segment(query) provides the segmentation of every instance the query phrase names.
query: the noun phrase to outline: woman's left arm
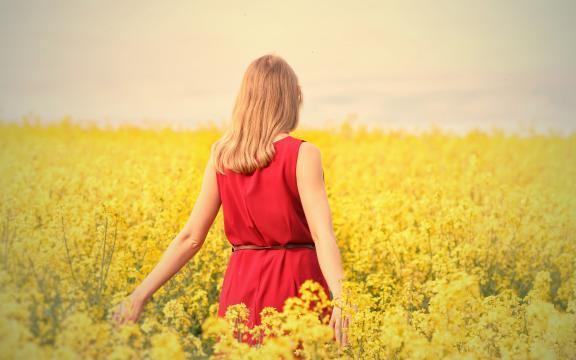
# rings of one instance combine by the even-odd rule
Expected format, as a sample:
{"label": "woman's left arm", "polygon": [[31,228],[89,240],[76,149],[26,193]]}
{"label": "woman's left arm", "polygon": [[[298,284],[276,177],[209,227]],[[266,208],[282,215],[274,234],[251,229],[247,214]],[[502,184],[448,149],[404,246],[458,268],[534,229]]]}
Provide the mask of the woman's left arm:
{"label": "woman's left arm", "polygon": [[124,323],[128,321],[137,321],[144,305],[149,298],[166,282],[173,276],[199,251],[203,244],[210,228],[220,208],[221,201],[218,189],[215,171],[210,160],[209,160],[205,169],[201,189],[188,221],[179,233],[172,241],[157,264],[144,280],[139,284],[129,297],[132,310],[121,304],[113,316],[114,320],[119,323]]}

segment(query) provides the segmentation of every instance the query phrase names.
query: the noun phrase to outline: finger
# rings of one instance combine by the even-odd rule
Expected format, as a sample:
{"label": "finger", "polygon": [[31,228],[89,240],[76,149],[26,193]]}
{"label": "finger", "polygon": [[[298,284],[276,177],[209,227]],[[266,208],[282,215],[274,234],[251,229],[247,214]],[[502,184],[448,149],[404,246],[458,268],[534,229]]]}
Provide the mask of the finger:
{"label": "finger", "polygon": [[122,314],[122,310],[124,310],[120,307],[116,309],[115,313],[115,317],[117,321],[120,320]]}
{"label": "finger", "polygon": [[121,322],[123,319],[125,311],[125,309],[122,303],[118,306],[116,313],[116,315],[117,321]]}
{"label": "finger", "polygon": [[130,323],[130,324],[135,322],[136,315],[134,313],[130,313],[128,316],[128,323]]}
{"label": "finger", "polygon": [[126,322],[128,323],[132,322],[132,320],[134,316],[134,310],[133,306],[131,302],[129,302],[128,305],[128,307],[126,311]]}
{"label": "finger", "polygon": [[133,323],[137,322],[138,318],[138,315],[136,314],[132,314],[131,318],[130,319],[132,323]]}
{"label": "finger", "polygon": [[335,328],[335,334],[337,343],[340,344],[341,344],[341,325],[338,321]]}

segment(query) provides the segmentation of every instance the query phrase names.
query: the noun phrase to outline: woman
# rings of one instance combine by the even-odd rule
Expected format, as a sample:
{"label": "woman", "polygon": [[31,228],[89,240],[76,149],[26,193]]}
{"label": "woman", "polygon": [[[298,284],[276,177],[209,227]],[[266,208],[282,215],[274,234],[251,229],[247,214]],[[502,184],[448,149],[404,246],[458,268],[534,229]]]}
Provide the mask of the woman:
{"label": "woman", "polygon": [[[201,191],[187,223],[169,246],[156,266],[130,296],[132,311],[120,305],[113,317],[120,323],[137,320],[144,305],[154,292],[181,269],[200,249],[221,205],[223,209],[225,234],[233,246],[220,295],[218,315],[224,316],[228,305],[244,302],[250,310],[249,326],[259,325],[261,308],[272,305],[281,311],[286,298],[298,295],[298,289],[305,280],[312,279],[320,283],[335,299],[341,295],[343,274],[340,253],[336,243],[324,182],[323,168],[319,149],[313,144],[288,134],[298,126],[302,96],[297,77],[291,67],[279,56],[269,54],[252,61],[245,73],[232,115],[232,126],[223,137],[212,145],[211,156],[205,169]],[[340,344],[346,344],[347,340],[342,328],[348,325],[349,318],[343,320],[340,306],[333,306],[329,325],[334,329],[335,340]]]}

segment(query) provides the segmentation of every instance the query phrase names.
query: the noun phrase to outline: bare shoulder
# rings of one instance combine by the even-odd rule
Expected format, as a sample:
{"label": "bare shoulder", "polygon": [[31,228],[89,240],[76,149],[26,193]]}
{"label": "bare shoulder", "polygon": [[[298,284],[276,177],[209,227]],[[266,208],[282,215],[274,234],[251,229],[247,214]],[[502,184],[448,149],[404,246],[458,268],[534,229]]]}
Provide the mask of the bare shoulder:
{"label": "bare shoulder", "polygon": [[298,155],[297,165],[296,165],[298,177],[303,176],[311,176],[314,178],[317,176],[323,176],[323,169],[321,157],[321,152],[318,146],[310,142],[305,141],[300,144]]}
{"label": "bare shoulder", "polygon": [[[321,157],[321,152],[318,146],[312,143],[305,141],[300,144],[298,158],[296,166],[296,174],[298,190],[301,197],[301,199],[308,199],[315,198],[315,195],[323,193],[324,179],[323,167]],[[303,201],[308,203],[310,202],[305,200]]]}
{"label": "bare shoulder", "polygon": [[303,162],[309,163],[310,162],[314,163],[320,161],[321,156],[321,152],[318,146],[308,141],[305,141],[300,144],[299,151],[299,158],[303,160]]}

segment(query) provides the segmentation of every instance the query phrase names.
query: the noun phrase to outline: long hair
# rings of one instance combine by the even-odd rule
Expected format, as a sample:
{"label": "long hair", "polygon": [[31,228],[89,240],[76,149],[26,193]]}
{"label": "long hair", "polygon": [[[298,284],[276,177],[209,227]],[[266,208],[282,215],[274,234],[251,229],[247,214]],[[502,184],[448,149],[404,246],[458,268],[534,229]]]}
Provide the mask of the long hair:
{"label": "long hair", "polygon": [[250,174],[259,168],[266,167],[274,157],[275,149],[272,142],[276,135],[282,132],[292,132],[298,125],[300,108],[303,98],[296,74],[284,59],[274,54],[267,54],[251,62],[244,74],[239,92],[232,113],[232,124],[220,139],[211,146],[211,159],[214,167],[218,173],[225,174],[226,169],[243,174]]}

